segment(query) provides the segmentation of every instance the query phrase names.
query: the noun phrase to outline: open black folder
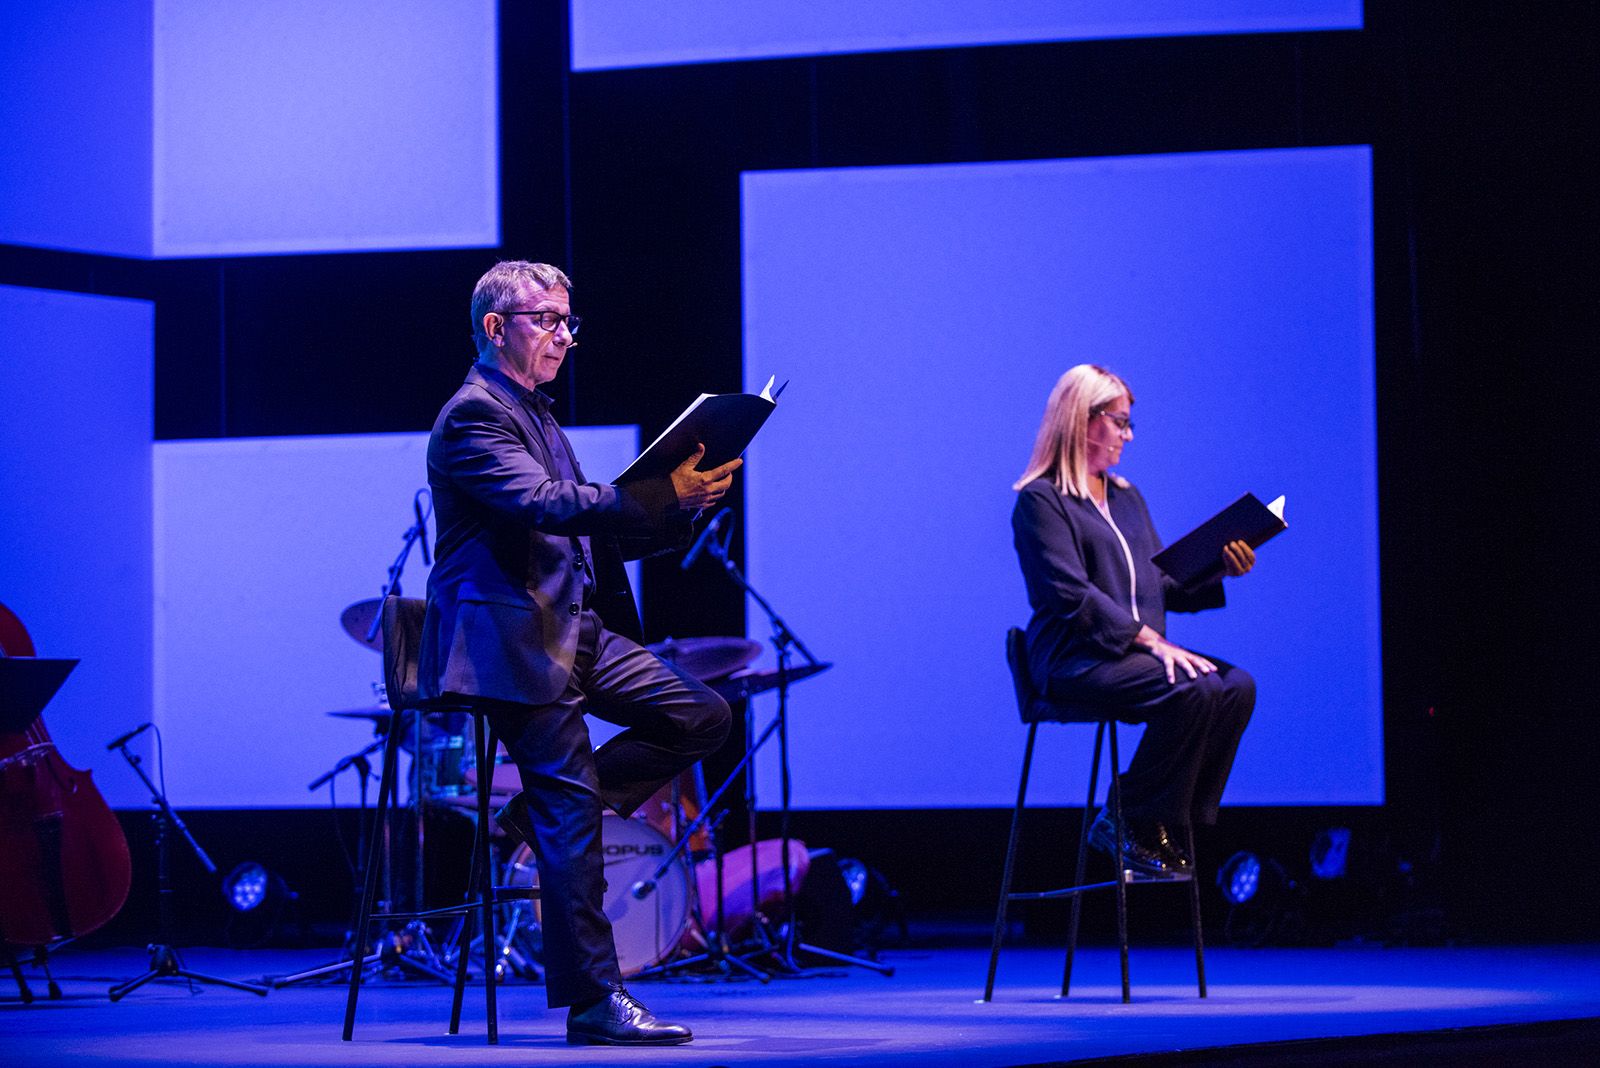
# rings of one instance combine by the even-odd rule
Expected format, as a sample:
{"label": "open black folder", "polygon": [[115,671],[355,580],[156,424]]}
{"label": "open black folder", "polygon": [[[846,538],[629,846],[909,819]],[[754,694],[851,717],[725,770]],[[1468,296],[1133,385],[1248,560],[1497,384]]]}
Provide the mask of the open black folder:
{"label": "open black folder", "polygon": [[774,375],[759,394],[702,394],[637,458],[613,482],[620,485],[637,479],[664,477],[686,460],[701,442],[707,451],[696,469],[704,471],[728,462],[741,455],[773,411],[786,383],[774,391]]}
{"label": "open black folder", "polygon": [[1222,549],[1229,542],[1242,539],[1255,549],[1287,528],[1282,516],[1286,498],[1280,497],[1267,506],[1252,494],[1247,493],[1232,504],[1152,557],[1152,562],[1184,587],[1192,587],[1215,577],[1223,571]]}

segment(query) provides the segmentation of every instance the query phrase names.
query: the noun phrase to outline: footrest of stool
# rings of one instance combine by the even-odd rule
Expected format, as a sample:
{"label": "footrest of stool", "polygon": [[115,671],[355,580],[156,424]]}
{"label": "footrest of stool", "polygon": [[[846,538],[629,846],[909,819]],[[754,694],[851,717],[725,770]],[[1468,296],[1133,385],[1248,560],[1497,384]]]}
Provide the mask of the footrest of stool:
{"label": "footrest of stool", "polygon": [[[1028,892],[1014,892],[1007,894],[1007,901],[1031,901],[1064,899],[1088,892],[1116,887],[1117,880],[1106,881],[1052,890]],[[1123,869],[1121,881],[1126,885],[1136,885],[1174,883],[1181,884],[1191,882],[1194,878],[1193,874],[1181,873],[1166,875],[1151,875],[1138,872],[1132,869]]]}
{"label": "footrest of stool", "polygon": [[[481,902],[474,900],[425,910],[405,911],[372,912],[370,920],[398,919],[413,920],[434,918],[469,913],[481,907]],[[521,886],[495,886],[492,891],[491,903],[500,904],[521,901],[536,900],[540,898],[540,888]]]}

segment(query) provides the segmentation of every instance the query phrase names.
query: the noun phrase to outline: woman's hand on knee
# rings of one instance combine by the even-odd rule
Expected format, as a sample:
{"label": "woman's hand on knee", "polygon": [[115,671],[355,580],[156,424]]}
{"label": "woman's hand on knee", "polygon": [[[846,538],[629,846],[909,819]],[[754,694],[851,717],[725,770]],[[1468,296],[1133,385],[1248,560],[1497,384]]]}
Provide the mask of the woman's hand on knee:
{"label": "woman's hand on knee", "polygon": [[1178,671],[1182,670],[1189,679],[1196,679],[1202,675],[1214,673],[1218,670],[1215,664],[1204,657],[1184,649],[1168,641],[1147,626],[1140,633],[1136,641],[1161,661],[1167,680],[1171,684],[1176,684]]}

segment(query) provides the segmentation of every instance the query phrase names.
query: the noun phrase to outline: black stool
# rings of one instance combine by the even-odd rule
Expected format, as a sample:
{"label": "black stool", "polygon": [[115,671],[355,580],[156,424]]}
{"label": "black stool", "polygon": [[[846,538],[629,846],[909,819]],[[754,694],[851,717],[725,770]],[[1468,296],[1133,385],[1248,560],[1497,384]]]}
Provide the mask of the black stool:
{"label": "black stool", "polygon": [[[484,972],[488,1044],[498,1044],[495,968],[492,955],[496,952],[495,905],[536,897],[537,888],[495,886],[489,839],[489,792],[498,744],[483,710],[458,698],[420,699],[417,682],[418,659],[425,608],[424,600],[389,596],[382,607],[383,658],[387,694],[394,717],[386,739],[376,809],[365,862],[365,882],[354,937],[359,952],[364,948],[372,920],[407,920],[462,916],[449,1033],[459,1033],[472,929],[470,913],[480,911],[485,960]],[[460,712],[472,715],[478,777],[477,788],[477,819],[467,891],[462,904],[407,912],[373,913],[378,877],[378,843],[396,785],[401,713]],[[360,959],[352,965],[342,1039],[351,1041],[363,967]]]}
{"label": "black stool", "polygon": [[[1071,914],[1061,997],[1068,996],[1079,927],[1081,895],[1092,890],[1115,888],[1123,1002],[1130,1002],[1126,900],[1127,886],[1135,884],[1184,882],[1189,883],[1199,997],[1206,997],[1199,887],[1193,873],[1151,877],[1128,869],[1122,857],[1123,826],[1120,791],[1120,769],[1116,718],[1102,709],[1053,702],[1036,691],[1027,668],[1024,633],[1012,627],[1006,635],[1006,655],[1013,679],[1019,712],[1028,729],[1019,788],[1007,847],[983,1002],[992,999],[1008,904],[1013,901],[1032,901],[1071,898]],[[1087,799],[1084,809],[1073,885],[1060,889],[1035,892],[1011,892],[1037,728],[1041,722],[1091,722],[1097,724]],[[1089,830],[1098,780],[1102,740],[1109,732],[1111,782],[1108,797],[1117,831],[1116,877],[1110,882],[1085,883]],[[1194,858],[1192,828],[1187,841],[1190,854]]]}

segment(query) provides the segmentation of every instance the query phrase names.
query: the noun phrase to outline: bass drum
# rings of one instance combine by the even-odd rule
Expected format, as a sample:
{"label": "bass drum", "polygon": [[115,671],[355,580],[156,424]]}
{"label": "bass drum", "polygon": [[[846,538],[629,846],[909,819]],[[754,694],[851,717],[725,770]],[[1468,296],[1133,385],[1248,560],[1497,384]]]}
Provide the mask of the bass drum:
{"label": "bass drum", "polygon": [[[607,811],[602,818],[602,844],[605,876],[604,911],[612,925],[619,964],[625,978],[665,961],[676,952],[689,928],[691,888],[687,864],[681,854],[661,878],[654,890],[641,900],[632,893],[635,884],[651,879],[673,846],[669,840],[641,819],[626,819]],[[538,886],[538,872],[530,847],[521,844],[508,860],[505,883],[515,886]],[[536,919],[540,902],[532,901]]]}

